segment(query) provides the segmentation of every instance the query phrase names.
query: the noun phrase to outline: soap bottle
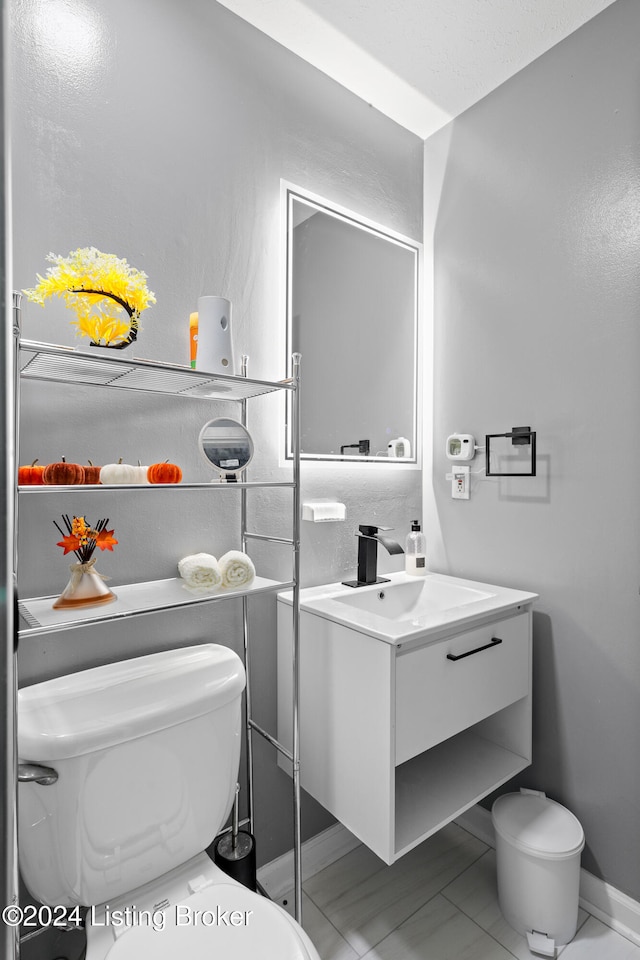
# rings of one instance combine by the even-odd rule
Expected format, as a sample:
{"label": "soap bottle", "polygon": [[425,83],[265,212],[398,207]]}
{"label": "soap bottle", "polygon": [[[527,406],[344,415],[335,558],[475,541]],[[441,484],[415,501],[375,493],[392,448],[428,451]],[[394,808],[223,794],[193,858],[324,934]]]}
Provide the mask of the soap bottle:
{"label": "soap bottle", "polygon": [[405,549],[405,569],[407,574],[415,576],[424,576],[426,573],[426,542],[424,534],[421,531],[420,524],[417,520],[412,522],[411,528],[411,532],[407,535]]}

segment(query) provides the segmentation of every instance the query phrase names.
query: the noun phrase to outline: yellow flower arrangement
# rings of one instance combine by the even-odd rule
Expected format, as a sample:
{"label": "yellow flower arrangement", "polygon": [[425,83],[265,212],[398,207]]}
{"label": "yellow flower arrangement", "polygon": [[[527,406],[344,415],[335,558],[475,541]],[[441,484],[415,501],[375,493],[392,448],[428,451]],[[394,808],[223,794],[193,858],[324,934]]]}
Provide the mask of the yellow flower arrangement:
{"label": "yellow flower arrangement", "polygon": [[22,291],[30,300],[44,306],[45,300],[52,295],[62,296],[67,306],[75,311],[77,319],[71,322],[77,326],[77,335],[91,337],[91,345],[124,348],[136,340],[139,316],[144,309],[157,301],[146,285],[147,275],[131,267],[125,259],[121,259],[112,254],[105,254],[93,247],[78,249],[63,257],[50,253],[46,259],[55,265],[48,269],[45,278],[37,274],[38,284],[34,288]]}

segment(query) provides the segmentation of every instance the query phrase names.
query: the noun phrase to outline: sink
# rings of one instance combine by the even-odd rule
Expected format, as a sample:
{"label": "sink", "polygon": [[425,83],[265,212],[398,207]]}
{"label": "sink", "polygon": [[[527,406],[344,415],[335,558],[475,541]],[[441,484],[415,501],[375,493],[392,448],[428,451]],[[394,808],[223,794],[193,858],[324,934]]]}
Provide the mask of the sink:
{"label": "sink", "polygon": [[[394,645],[431,636],[441,635],[452,627],[465,629],[490,615],[518,609],[521,605],[529,602],[535,595],[521,591],[434,573],[418,578],[402,572],[388,574],[389,582],[356,588],[337,583],[307,588],[300,591],[300,603],[302,614],[312,614]],[[292,593],[280,594],[281,601],[291,603]]]}
{"label": "sink", "polygon": [[365,611],[388,619],[405,621],[413,620],[437,611],[442,611],[487,599],[492,596],[491,592],[450,582],[434,575],[405,582],[374,585],[374,589],[350,588],[350,593],[336,598],[337,602],[341,603],[360,611]]}

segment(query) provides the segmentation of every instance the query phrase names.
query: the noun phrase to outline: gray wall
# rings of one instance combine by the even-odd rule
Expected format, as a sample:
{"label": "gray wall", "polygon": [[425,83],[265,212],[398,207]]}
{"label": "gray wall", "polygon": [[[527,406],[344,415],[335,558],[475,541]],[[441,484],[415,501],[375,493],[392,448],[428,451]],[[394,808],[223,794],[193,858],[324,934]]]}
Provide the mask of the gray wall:
{"label": "gray wall", "polygon": [[[422,228],[422,142],[211,0],[73,0],[65,3],[16,0],[11,4],[15,69],[13,92],[14,230],[15,286],[32,286],[49,250],[61,254],[87,244],[115,253],[146,272],[158,303],[144,315],[135,355],[188,364],[188,318],[201,294],[221,294],[233,300],[235,351],[250,354],[250,376],[277,379],[285,375],[284,301],[281,297],[280,177],[289,180],[420,241]],[[113,583],[173,576],[180,556],[203,549],[216,555],[239,545],[237,498],[198,492],[21,498],[20,591],[23,597],[58,592],[69,576],[52,521],[64,512],[109,517],[120,543],[99,565]],[[143,397],[52,385],[27,384],[23,392],[20,462],[58,460],[147,462],[169,458],[181,463],[188,480],[210,479],[195,447],[199,429],[212,415],[238,415],[224,405]],[[347,503],[347,523],[304,525],[302,573],[304,584],[336,580],[355,572],[357,522],[381,522],[404,534],[421,501],[419,471],[369,466],[302,465],[303,497],[333,496]],[[240,613],[230,603],[23,642],[20,653],[21,684],[170,646],[212,639],[239,647]],[[257,827],[259,860],[264,863],[291,846],[290,781],[275,767],[271,748],[257,744]],[[275,729],[275,600],[256,600],[254,640],[257,721]],[[291,475],[278,465],[284,404],[278,396],[252,402],[248,416],[257,450],[251,477],[277,480]],[[26,304],[23,335],[50,342],[76,343],[65,307],[52,301],[44,308]],[[255,530],[285,535],[289,532],[290,492],[251,492],[249,507]],[[253,551],[259,574],[288,579],[291,571],[285,547]],[[302,820],[307,837],[329,824],[326,813],[306,802]],[[47,21],[50,15],[72,17],[60,36]],[[381,555],[381,569],[398,569],[401,559]],[[93,48],[85,50],[82,38],[96,36]],[[65,52],[59,38],[75,38]]]}
{"label": "gray wall", "polygon": [[[640,63],[637,42],[640,31],[640,6],[633,0],[620,0],[427,141],[425,149],[426,241],[434,246],[435,410],[433,491],[426,489],[433,562],[443,571],[539,592],[534,625],[534,764],[521,780],[567,805],[582,820],[587,842],[582,865],[634,898],[640,899],[638,800],[640,789],[640,600],[638,595],[640,514],[637,478],[640,467],[640,381],[638,375],[640,339]],[[475,475],[470,502],[451,501],[444,450],[448,433],[467,430],[480,437],[528,423],[538,432],[538,478],[491,481]]]}

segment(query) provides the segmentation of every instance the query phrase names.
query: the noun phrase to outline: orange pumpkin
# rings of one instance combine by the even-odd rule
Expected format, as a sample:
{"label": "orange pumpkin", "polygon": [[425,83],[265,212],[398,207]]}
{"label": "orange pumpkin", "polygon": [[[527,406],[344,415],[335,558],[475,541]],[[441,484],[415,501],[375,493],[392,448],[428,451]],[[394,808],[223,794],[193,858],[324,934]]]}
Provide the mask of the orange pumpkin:
{"label": "orange pumpkin", "polygon": [[93,485],[100,484],[100,476],[101,466],[94,466],[91,460],[88,461],[88,466],[84,466],[84,483]]}
{"label": "orange pumpkin", "polygon": [[43,481],[45,485],[74,485],[83,484],[85,474],[84,467],[79,464],[66,462],[64,456],[61,461],[52,463],[45,467],[43,475]]}
{"label": "orange pumpkin", "polygon": [[147,475],[148,482],[152,484],[180,483],[183,475],[181,469],[178,465],[167,462],[153,464],[148,468]]}
{"label": "orange pumpkin", "polygon": [[38,465],[37,458],[29,465],[18,466],[18,481],[19,485],[40,485],[44,484],[43,475],[45,468],[43,465]]}

